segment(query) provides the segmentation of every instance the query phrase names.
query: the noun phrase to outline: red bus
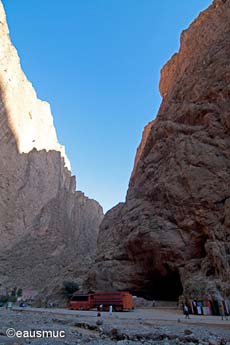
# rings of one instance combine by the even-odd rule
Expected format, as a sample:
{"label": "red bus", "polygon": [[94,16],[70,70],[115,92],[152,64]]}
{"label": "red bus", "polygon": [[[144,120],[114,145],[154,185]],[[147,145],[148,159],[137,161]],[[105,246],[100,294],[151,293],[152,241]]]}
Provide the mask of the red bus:
{"label": "red bus", "polygon": [[94,294],[94,307],[98,308],[101,304],[102,306],[102,310],[109,310],[109,307],[112,306],[114,311],[118,311],[133,310],[134,308],[133,300],[132,295],[128,292],[98,292]]}
{"label": "red bus", "polygon": [[128,292],[98,292],[93,294],[75,294],[72,298],[69,304],[69,309],[82,310],[89,310],[93,308],[101,309],[105,311],[109,310],[109,307],[112,306],[114,311],[125,311],[134,309],[134,305],[132,295]]}
{"label": "red bus", "polygon": [[81,310],[91,310],[89,309],[93,308],[93,294],[75,294],[71,299],[71,300],[69,303],[69,307],[70,309]]}

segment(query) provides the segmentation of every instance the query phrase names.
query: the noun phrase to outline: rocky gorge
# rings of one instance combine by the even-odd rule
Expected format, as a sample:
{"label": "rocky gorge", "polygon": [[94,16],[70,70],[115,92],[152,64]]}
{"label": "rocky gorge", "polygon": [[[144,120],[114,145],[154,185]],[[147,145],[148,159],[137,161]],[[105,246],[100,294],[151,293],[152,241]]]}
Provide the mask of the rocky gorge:
{"label": "rocky gorge", "polygon": [[128,290],[140,296],[157,299],[177,299],[182,293],[187,297],[200,298],[214,294],[230,297],[230,111],[230,0],[215,0],[207,10],[203,11],[187,30],[183,31],[180,38],[180,48],[161,70],[160,89],[162,102],[156,119],[147,125],[143,133],[142,141],[138,149],[125,203],[120,203],[106,214],[100,227],[96,260],[85,285],[95,289],[110,289]]}
{"label": "rocky gorge", "polygon": [[211,6],[199,15],[186,31],[181,32],[180,49],[161,70],[160,89],[162,101],[157,117],[146,126],[137,152],[125,202],[119,204],[108,212],[104,218],[102,209],[97,201],[87,198],[82,192],[76,191],[76,182],[63,146],[58,141],[49,104],[38,99],[35,91],[22,70],[17,52],[10,40],[4,9],[0,0],[0,147],[0,288],[16,287],[30,288],[49,296],[53,296],[60,291],[63,281],[70,279],[76,281],[84,291],[95,290],[127,290],[137,295],[150,299],[168,299],[175,300],[181,295],[194,298],[202,298],[209,295],[230,296],[230,154],[230,0],[214,0]]}
{"label": "rocky gorge", "polygon": [[81,277],[87,270],[96,251],[96,244],[99,226],[103,216],[103,211],[99,203],[86,197],[82,192],[76,191],[76,184],[75,177],[71,175],[70,164],[65,154],[64,147],[59,144],[54,126],[49,104],[38,99],[35,91],[22,70],[17,52],[11,42],[3,5],[0,0],[0,141],[0,240],[0,289],[17,287],[34,289],[38,292],[45,288],[47,294],[61,286],[64,279],[74,279],[81,283]]}

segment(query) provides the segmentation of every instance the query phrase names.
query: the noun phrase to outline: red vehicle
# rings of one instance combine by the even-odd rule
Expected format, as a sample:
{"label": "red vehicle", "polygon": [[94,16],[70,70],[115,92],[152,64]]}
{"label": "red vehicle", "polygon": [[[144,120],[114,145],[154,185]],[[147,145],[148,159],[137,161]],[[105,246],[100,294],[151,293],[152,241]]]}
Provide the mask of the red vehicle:
{"label": "red vehicle", "polygon": [[99,292],[94,294],[94,307],[99,308],[102,304],[102,310],[109,310],[109,306],[112,306],[114,311],[134,310],[133,298],[132,295],[128,292]]}
{"label": "red vehicle", "polygon": [[73,296],[69,304],[70,309],[83,310],[89,310],[93,308],[101,309],[105,311],[109,310],[109,307],[112,306],[114,311],[134,310],[134,307],[132,295],[128,292],[97,292],[97,293],[85,295],[81,294],[77,294]]}
{"label": "red vehicle", "polygon": [[75,294],[71,299],[71,300],[69,303],[69,307],[70,309],[81,310],[91,310],[89,309],[93,308],[93,294]]}

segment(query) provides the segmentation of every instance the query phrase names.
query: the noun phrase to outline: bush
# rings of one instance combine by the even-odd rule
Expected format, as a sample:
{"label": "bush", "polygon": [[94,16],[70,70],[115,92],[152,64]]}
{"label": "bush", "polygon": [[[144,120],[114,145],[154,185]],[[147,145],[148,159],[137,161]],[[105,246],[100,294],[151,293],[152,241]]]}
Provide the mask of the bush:
{"label": "bush", "polygon": [[12,302],[15,303],[17,301],[17,297],[13,295],[12,295],[8,297],[8,302]]}
{"label": "bush", "polygon": [[13,296],[17,297],[21,297],[22,296],[22,292],[23,292],[21,288],[15,287],[14,286],[13,290],[12,290],[10,295]]}
{"label": "bush", "polygon": [[8,300],[8,296],[6,295],[1,295],[0,298],[0,303],[6,303]]}
{"label": "bush", "polygon": [[12,296],[16,297],[17,295],[17,287],[14,287],[11,293],[11,297]]}
{"label": "bush", "polygon": [[17,293],[17,297],[22,297],[23,290],[21,289],[23,288],[18,288]]}
{"label": "bush", "polygon": [[79,287],[77,283],[70,281],[65,281],[63,282],[64,290],[64,294],[68,296],[69,297],[71,297],[75,292],[79,290]]}

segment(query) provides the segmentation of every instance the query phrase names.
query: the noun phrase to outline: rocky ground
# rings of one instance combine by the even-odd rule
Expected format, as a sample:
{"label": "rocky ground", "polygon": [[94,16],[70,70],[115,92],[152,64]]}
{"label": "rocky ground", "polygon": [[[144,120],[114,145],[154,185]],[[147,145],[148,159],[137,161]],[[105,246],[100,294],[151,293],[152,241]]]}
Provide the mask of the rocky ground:
{"label": "rocky ground", "polygon": [[[221,321],[220,317],[208,316],[191,316],[190,320],[185,320],[181,312],[174,309],[161,309],[153,308],[151,309],[137,309],[133,312],[115,313],[111,315],[103,312],[101,318],[97,318],[97,311],[82,312],[65,310],[66,309],[47,309],[1,310],[0,315],[1,322],[0,327],[0,345],[22,345],[26,344],[39,345],[52,345],[56,343],[66,345],[84,344],[95,345],[110,345],[114,344],[121,345],[144,344],[149,345],[153,344],[172,345],[176,345],[184,344],[191,345],[195,344],[206,345],[230,345],[230,320]],[[49,330],[58,331],[65,331],[65,338],[28,338],[6,337],[6,331],[10,328],[19,331]]]}

